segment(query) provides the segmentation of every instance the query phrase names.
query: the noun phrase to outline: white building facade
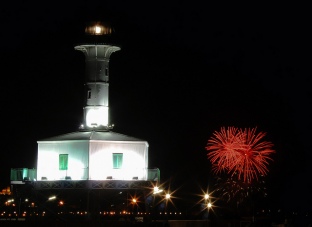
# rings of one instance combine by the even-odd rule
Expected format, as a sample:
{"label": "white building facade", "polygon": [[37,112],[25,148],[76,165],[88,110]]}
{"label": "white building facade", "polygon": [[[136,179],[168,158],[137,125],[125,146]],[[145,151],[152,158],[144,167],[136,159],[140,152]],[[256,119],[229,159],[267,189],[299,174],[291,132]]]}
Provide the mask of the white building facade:
{"label": "white building facade", "polygon": [[90,131],[92,132],[81,132],[71,133],[39,141],[38,142],[37,177],[38,180],[63,180],[67,179],[76,180],[147,180],[148,176],[148,145],[147,141],[141,140],[120,134],[107,131],[107,132]]}

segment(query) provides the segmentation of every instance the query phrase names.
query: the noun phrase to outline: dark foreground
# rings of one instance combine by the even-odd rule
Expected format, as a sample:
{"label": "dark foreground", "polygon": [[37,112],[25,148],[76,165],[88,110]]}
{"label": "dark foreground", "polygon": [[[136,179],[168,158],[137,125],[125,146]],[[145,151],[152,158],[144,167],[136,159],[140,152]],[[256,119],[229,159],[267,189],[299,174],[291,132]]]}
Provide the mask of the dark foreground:
{"label": "dark foreground", "polygon": [[32,217],[8,217],[0,216],[0,227],[34,227],[38,226],[43,227],[126,227],[130,226],[131,227],[312,227],[312,220],[311,216],[307,217],[299,217],[283,218],[253,217],[243,217],[235,219],[215,217],[209,217],[209,219],[198,218],[188,219],[183,219],[183,216],[179,219],[170,219],[170,217],[161,219],[151,219],[151,216],[147,215],[147,216],[115,216],[110,219],[101,219],[98,217],[91,218],[81,217],[56,216],[56,217],[51,216],[45,217],[36,216]]}
{"label": "dark foreground", "polygon": [[253,223],[249,221],[237,220],[220,220],[216,221],[198,220],[160,220],[148,222],[136,222],[124,220],[111,220],[89,221],[57,221],[59,220],[41,221],[13,220],[9,221],[5,220],[0,220],[0,226],[7,227],[33,227],[37,226],[44,227],[252,227],[302,227],[306,227],[311,226],[310,223],[289,223],[287,224],[283,223],[265,222],[257,222]]}
{"label": "dark foreground", "polygon": [[44,221],[0,221],[0,226],[7,227],[32,227],[36,226],[49,227],[104,227],[130,227],[128,226],[135,227],[208,227],[212,226],[229,227],[233,227],[238,226],[236,227],[251,226],[249,225],[242,225],[243,223],[226,222],[222,223],[221,222],[217,223],[212,223],[205,220],[170,220],[166,221],[162,220],[149,222],[133,222],[127,221],[109,220],[103,221],[72,221],[68,222],[58,221],[48,221],[50,222]]}

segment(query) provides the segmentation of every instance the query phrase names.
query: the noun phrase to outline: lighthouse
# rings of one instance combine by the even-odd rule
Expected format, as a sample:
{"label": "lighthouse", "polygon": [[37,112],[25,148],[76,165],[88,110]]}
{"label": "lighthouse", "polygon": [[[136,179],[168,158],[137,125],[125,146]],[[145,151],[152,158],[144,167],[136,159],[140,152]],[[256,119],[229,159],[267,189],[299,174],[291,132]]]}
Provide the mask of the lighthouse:
{"label": "lighthouse", "polygon": [[[31,177],[24,169],[20,170],[12,170],[12,181],[18,180],[22,176],[29,178],[30,181],[34,181],[35,186],[39,188],[43,188],[55,187],[54,183],[56,182],[63,187],[67,187],[68,183],[64,184],[63,180],[70,181],[74,184],[77,182],[87,182],[85,187],[93,187],[91,182],[101,182],[101,188],[104,189],[108,187],[118,188],[126,182],[131,182],[127,185],[132,188],[131,184],[135,182],[137,188],[147,184],[149,185],[159,181],[160,174],[159,169],[148,169],[148,151],[149,145],[146,140],[118,133],[112,131],[113,127],[109,120],[109,63],[111,55],[115,52],[121,50],[120,46],[113,43],[112,28],[109,24],[95,22],[86,26],[84,39],[82,43],[74,46],[74,50],[82,52],[85,58],[85,76],[84,91],[83,116],[82,125],[77,131],[38,140],[37,168],[33,171]],[[23,174],[16,174],[22,170]]]}
{"label": "lighthouse", "polygon": [[107,24],[102,24],[98,22],[97,23],[93,23],[87,26],[85,30],[86,35],[90,38],[90,42],[75,46],[75,49],[84,53],[85,57],[85,66],[86,83],[84,84],[85,96],[85,104],[83,108],[83,122],[79,129],[86,130],[94,129],[99,130],[107,130],[112,129],[113,125],[110,123],[109,114],[109,64],[110,56],[115,52],[120,50],[120,47],[108,42],[108,39],[112,34],[113,29]]}
{"label": "lighthouse", "polygon": [[[84,29],[86,33],[85,42],[74,46],[74,51],[81,51],[85,57],[85,73],[83,113],[82,126],[76,131],[38,140],[36,168],[31,169],[25,168],[12,168],[10,176],[12,189],[17,192],[20,187],[31,185],[31,189],[38,197],[41,204],[45,204],[50,193],[66,196],[70,201],[79,201],[80,206],[85,206],[86,210],[90,210],[89,202],[94,200],[94,208],[119,203],[118,207],[122,207],[128,199],[128,195],[141,194],[140,198],[147,198],[155,185],[159,185],[160,179],[160,169],[148,167],[148,151],[149,145],[146,140],[114,132],[109,117],[109,63],[111,55],[121,49],[111,41],[112,28],[106,24],[94,23]],[[146,207],[150,207],[150,200],[145,199]],[[118,194],[118,199],[111,195]],[[98,193],[91,193],[97,191]]]}

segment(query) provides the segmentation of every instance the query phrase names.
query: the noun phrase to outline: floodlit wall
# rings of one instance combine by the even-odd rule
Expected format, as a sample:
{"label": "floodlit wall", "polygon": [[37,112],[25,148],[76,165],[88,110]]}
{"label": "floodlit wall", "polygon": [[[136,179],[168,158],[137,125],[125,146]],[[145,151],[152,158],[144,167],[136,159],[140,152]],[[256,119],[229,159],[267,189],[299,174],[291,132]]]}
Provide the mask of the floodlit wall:
{"label": "floodlit wall", "polygon": [[[147,180],[148,156],[148,146],[146,142],[141,141],[137,142],[121,141],[90,141],[90,160],[89,179],[94,180],[116,179],[121,180],[129,180],[134,179],[143,180]],[[114,167],[113,154],[122,154],[122,164],[118,168]]]}
{"label": "floodlit wall", "polygon": [[[86,180],[88,177],[88,159],[89,141],[57,141],[55,142],[38,142],[38,148],[37,171],[37,180],[43,180],[41,179],[52,180],[61,180],[68,176],[73,180]],[[68,166],[67,170],[60,170],[60,154],[68,154],[68,161],[67,166]]]}
{"label": "floodlit wall", "polygon": [[[131,180],[135,179],[140,180],[147,180],[148,176],[148,144],[144,141],[94,141],[51,141],[38,142],[37,178],[37,180],[63,180],[67,179],[76,180],[104,180],[108,179],[119,180]],[[114,154],[120,155],[119,166],[114,166]],[[65,160],[61,160],[60,155],[67,155]]]}

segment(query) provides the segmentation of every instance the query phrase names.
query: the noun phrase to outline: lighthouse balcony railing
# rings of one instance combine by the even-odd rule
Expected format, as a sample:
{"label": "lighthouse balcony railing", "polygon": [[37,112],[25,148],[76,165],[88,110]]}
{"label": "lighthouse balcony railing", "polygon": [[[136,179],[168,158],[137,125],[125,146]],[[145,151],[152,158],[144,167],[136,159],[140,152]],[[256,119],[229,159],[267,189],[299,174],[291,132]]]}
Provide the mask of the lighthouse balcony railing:
{"label": "lighthouse balcony railing", "polygon": [[[50,170],[46,175],[42,176],[37,176],[37,169],[19,168],[12,168],[10,174],[10,179],[11,183],[20,183],[30,181],[51,180],[55,181],[56,180],[137,180],[156,181],[160,182],[160,170],[157,168],[148,168],[138,169],[131,174],[126,175],[126,173],[132,172],[128,169],[111,169],[109,172],[108,170],[106,175],[102,175],[93,179],[88,177],[88,169],[86,168],[81,170],[83,173],[81,177],[76,177],[70,174],[72,172],[77,172],[77,170],[69,170],[65,171],[55,170],[53,175]],[[63,171],[65,173],[59,173]]]}

